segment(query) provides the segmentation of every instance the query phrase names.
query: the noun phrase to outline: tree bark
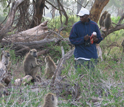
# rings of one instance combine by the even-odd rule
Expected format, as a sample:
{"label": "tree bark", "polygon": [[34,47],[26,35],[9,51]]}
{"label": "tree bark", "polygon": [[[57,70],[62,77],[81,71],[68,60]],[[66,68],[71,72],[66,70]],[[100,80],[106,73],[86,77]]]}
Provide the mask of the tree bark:
{"label": "tree bark", "polygon": [[103,36],[102,34],[103,38],[107,37],[107,35],[111,34],[111,33],[119,30],[124,29],[124,23],[121,24],[122,20],[123,22],[124,17],[124,13],[123,13],[120,19],[116,25],[108,30],[108,32],[105,32]]}
{"label": "tree bark", "polygon": [[107,4],[110,0],[95,0],[95,2],[90,11],[90,16],[91,20],[95,21],[97,23],[99,19],[101,13],[103,9]]}
{"label": "tree bark", "polygon": [[63,68],[63,63],[64,65],[66,60],[67,60],[73,55],[74,49],[71,50],[64,55],[60,60],[56,69],[54,75],[52,79],[51,84],[55,84],[54,83],[57,77],[58,78],[60,75],[61,77],[61,72]]}
{"label": "tree bark", "polygon": [[[55,16],[55,9],[51,4],[52,10],[51,9],[52,17],[53,19]],[[54,4],[55,4],[57,3],[53,0],[50,1]]]}
{"label": "tree bark", "polygon": [[36,26],[40,24],[41,22],[42,17],[43,13],[43,10],[45,6],[45,1],[47,0],[36,0],[36,2],[34,2],[34,12],[32,21],[31,28]]}
{"label": "tree bark", "polygon": [[59,10],[60,14],[60,19],[62,24],[62,12],[63,14],[64,15],[66,19],[64,24],[67,25],[68,23],[68,16],[63,6],[59,0],[57,0]]}
{"label": "tree bark", "polygon": [[0,42],[1,42],[3,38],[9,30],[11,27],[13,23],[13,21],[15,17],[15,13],[17,9],[17,7],[25,0],[17,0],[13,2],[12,6],[8,15],[8,18],[5,24],[0,31]]}
{"label": "tree bark", "polygon": [[6,38],[5,39],[12,42],[25,42],[38,41],[45,38],[48,33],[47,26],[47,21],[44,22],[37,26],[33,28],[20,32],[16,34],[11,35]]}

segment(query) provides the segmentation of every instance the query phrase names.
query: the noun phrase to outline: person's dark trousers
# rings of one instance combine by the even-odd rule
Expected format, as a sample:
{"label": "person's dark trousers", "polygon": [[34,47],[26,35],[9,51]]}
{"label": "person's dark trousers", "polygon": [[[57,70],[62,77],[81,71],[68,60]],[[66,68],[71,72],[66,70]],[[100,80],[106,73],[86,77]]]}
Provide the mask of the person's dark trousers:
{"label": "person's dark trousers", "polygon": [[93,59],[89,60],[77,59],[79,60],[75,60],[75,67],[76,71],[77,69],[82,67],[82,66],[87,69],[90,69],[90,71],[94,71],[95,70],[95,66],[97,63],[97,59]]}

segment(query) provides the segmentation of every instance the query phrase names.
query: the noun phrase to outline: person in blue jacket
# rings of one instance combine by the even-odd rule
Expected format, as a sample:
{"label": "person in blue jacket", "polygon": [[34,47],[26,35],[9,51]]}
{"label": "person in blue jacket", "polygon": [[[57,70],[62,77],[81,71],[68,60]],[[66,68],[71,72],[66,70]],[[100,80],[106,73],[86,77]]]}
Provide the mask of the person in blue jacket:
{"label": "person in blue jacket", "polygon": [[[79,65],[80,68],[82,64],[83,66],[88,68],[89,69],[94,68],[94,64],[98,63],[97,62],[98,55],[97,54],[96,44],[100,43],[101,42],[103,38],[102,39],[101,34],[98,26],[97,23],[91,20],[90,21],[89,14],[90,14],[89,10],[88,10],[84,8],[82,8],[77,15],[80,17],[80,21],[76,22],[73,26],[70,33],[69,39],[71,43],[75,46],[74,54],[75,60],[75,68],[77,69]],[[93,60],[90,59],[94,59],[94,63]],[[92,38],[91,36],[92,34]]]}

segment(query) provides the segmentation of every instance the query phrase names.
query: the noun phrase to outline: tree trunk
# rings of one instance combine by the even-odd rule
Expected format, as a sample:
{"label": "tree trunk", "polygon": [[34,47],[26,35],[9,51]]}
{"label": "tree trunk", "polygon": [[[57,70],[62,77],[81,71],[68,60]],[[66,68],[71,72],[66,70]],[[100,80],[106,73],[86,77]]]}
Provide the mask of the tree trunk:
{"label": "tree trunk", "polygon": [[47,0],[36,0],[36,2],[34,2],[34,12],[32,21],[31,28],[36,26],[40,24],[41,22],[42,17],[43,13],[43,10],[45,6],[45,1]]}
{"label": "tree trunk", "polygon": [[1,42],[3,38],[9,30],[11,27],[13,23],[15,17],[15,13],[17,9],[17,7],[25,0],[17,0],[13,2],[12,6],[8,15],[8,18],[5,24],[0,31],[0,42]]}
{"label": "tree trunk", "polygon": [[[95,2],[91,9],[90,14],[90,19],[96,22],[97,24],[101,13],[103,9],[107,4],[109,1],[110,0],[95,0]],[[98,51],[98,55],[101,59],[101,61],[103,61],[101,48],[100,48],[99,44],[96,44],[97,49]]]}
{"label": "tree trunk", "polygon": [[41,25],[36,26],[33,28],[20,32],[16,34],[11,35],[6,38],[6,40],[13,42],[26,42],[37,41],[43,39],[47,36],[48,32],[47,27],[47,21],[44,22],[40,24]]}
{"label": "tree trunk", "polygon": [[[51,9],[52,17],[53,19],[55,16],[55,9],[51,4],[52,10]],[[56,2],[53,0],[50,1],[55,4]]]}
{"label": "tree trunk", "polygon": [[64,25],[68,25],[68,16],[63,6],[59,0],[57,0],[57,2],[59,10],[60,16],[60,20],[63,27],[62,17],[62,13],[64,15],[66,19]]}
{"label": "tree trunk", "polygon": [[90,19],[96,22],[97,23],[99,19],[101,13],[103,9],[107,4],[109,1],[110,0],[95,0],[95,2],[91,9],[90,14]]}

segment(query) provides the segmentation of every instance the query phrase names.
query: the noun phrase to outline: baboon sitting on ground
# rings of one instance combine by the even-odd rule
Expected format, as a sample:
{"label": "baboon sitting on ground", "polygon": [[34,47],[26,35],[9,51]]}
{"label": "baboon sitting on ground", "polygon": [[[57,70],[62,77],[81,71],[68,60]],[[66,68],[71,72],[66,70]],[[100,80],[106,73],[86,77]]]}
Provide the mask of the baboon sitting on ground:
{"label": "baboon sitting on ground", "polygon": [[40,72],[40,66],[37,62],[37,57],[36,59],[37,55],[37,50],[35,49],[31,49],[26,55],[26,56],[24,60],[24,69],[25,75],[30,75],[34,78],[33,79],[32,81],[36,81],[36,75],[39,70]]}
{"label": "baboon sitting on ground", "polygon": [[48,80],[49,79],[53,76],[56,69],[56,65],[50,56],[46,56],[45,59],[46,65],[45,72],[45,76]]}

